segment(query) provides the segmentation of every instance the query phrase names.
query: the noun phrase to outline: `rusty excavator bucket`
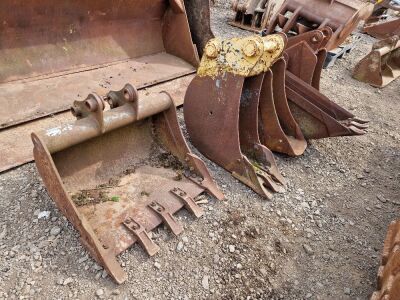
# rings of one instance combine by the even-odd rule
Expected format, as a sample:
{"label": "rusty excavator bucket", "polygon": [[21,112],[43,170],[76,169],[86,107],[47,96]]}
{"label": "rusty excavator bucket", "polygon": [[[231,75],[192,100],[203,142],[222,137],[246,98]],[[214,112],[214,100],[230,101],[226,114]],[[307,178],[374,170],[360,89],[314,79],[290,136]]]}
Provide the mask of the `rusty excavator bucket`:
{"label": "rusty excavator bucket", "polygon": [[[0,104],[3,108],[0,112],[0,172],[10,169],[33,160],[31,146],[30,133],[71,121],[71,117],[68,111],[72,100],[82,101],[89,92],[105,94],[110,90],[117,90],[127,82],[132,83],[141,92],[147,91],[152,92],[167,90],[173,97],[176,105],[182,105],[185,91],[196,71],[199,61],[196,48],[202,50],[205,44],[212,36],[210,25],[208,0],[133,0],[129,1],[81,0],[58,1],[46,0],[1,0],[0,5]],[[14,139],[17,134],[21,139]],[[187,11],[184,4],[188,5]]]}
{"label": "rusty excavator bucket", "polygon": [[322,30],[310,31],[292,38],[289,38],[288,47],[285,51],[285,59],[287,63],[286,78],[286,93],[290,109],[296,122],[300,127],[303,134],[306,139],[316,139],[340,136],[360,135],[365,134],[368,127],[367,122],[356,117],[352,114],[332,101],[319,91],[319,86],[320,78],[323,66],[327,53],[326,49],[324,48],[332,33],[328,27]]}
{"label": "rusty excavator bucket", "polygon": [[383,247],[381,265],[378,270],[377,289],[371,296],[371,300],[393,300],[400,299],[400,221],[393,221],[389,226],[386,238]]}
{"label": "rusty excavator bucket", "polygon": [[326,46],[327,50],[331,50],[342,44],[355,28],[361,20],[365,20],[371,13],[373,9],[373,5],[359,0],[286,0],[272,19],[266,31],[267,34],[273,33],[277,31],[286,33],[291,35],[296,34],[300,34],[317,29],[321,29],[325,27],[329,27],[333,30],[333,34]]}
{"label": "rusty excavator bucket", "polygon": [[390,37],[396,35],[400,36],[400,18],[395,18],[393,19],[381,22],[371,23],[365,25],[363,29],[366,33],[378,39],[385,39]]}
{"label": "rusty excavator bucket", "polygon": [[230,25],[254,32],[260,33],[269,26],[269,23],[272,18],[279,10],[284,1],[285,0],[232,0],[232,8],[235,12],[235,17],[233,21],[229,22]]}
{"label": "rusty excavator bucket", "polygon": [[392,37],[379,41],[372,46],[372,51],[357,64],[353,72],[353,77],[358,80],[369,84],[376,87],[384,87],[400,76],[400,40],[399,36],[392,36]]}
{"label": "rusty excavator bucket", "polygon": [[190,151],[180,129],[174,105],[170,94],[163,92],[141,97],[133,86],[128,84],[120,91],[110,92],[103,98],[92,92],[84,101],[76,101],[70,110],[77,119],[74,123],[67,124],[32,134],[35,162],[46,188],[60,210],[80,233],[81,240],[92,256],[109,274],[119,284],[128,278],[116,259],[119,254],[138,242],[151,257],[158,252],[159,248],[152,240],[148,232],[163,224],[178,236],[184,229],[172,215],[184,207],[196,217],[200,217],[204,211],[196,203],[196,198],[205,192],[221,200],[223,196],[214,183],[204,163]]}
{"label": "rusty excavator bucket", "polygon": [[[131,82],[140,89],[192,73],[198,64],[198,58],[191,38],[190,29],[182,0],[158,0],[152,1],[142,0],[124,1],[116,3],[104,0],[74,0],[66,2],[43,0],[2,0],[0,4],[0,90],[0,103],[4,109],[0,113],[0,129],[69,109],[71,99],[83,100],[83,96],[92,91],[103,94],[113,87],[119,87],[127,82]],[[58,89],[61,85],[64,91],[61,96]]]}
{"label": "rusty excavator bucket", "polygon": [[[261,143],[259,132],[259,117],[264,118],[274,114],[274,126],[279,125],[279,121],[271,92],[273,81],[271,73],[267,73],[271,65],[280,58],[283,52],[286,40],[285,35],[272,35],[265,37],[255,36],[225,40],[213,39],[207,45],[196,77],[190,84],[185,97],[184,112],[186,127],[194,146],[208,158],[232,173],[232,175],[250,187],[259,194],[267,198],[271,198],[273,192],[279,192],[283,190],[284,179],[278,170],[275,160],[271,151]],[[261,94],[268,93],[268,104],[271,111],[259,114]],[[288,108],[280,106],[281,111]]]}

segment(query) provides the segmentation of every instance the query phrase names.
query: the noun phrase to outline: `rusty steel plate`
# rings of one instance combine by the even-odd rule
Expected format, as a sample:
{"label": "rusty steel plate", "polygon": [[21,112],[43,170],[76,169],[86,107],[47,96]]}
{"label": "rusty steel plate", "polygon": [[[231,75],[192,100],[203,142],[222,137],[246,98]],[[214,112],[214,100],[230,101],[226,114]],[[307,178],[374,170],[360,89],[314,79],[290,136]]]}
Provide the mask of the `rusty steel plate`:
{"label": "rusty steel plate", "polygon": [[144,0],[123,1],[116,4],[111,1],[73,0],[67,3],[48,0],[33,0],[21,1],[5,0],[0,2],[0,70],[0,88],[2,111],[0,115],[0,129],[65,110],[71,100],[84,100],[80,98],[93,91],[104,92],[111,88],[117,88],[127,82],[131,82],[141,88],[182,76],[194,71],[198,63],[198,56],[193,44],[184,7],[179,0],[170,1],[158,0],[149,2]]}

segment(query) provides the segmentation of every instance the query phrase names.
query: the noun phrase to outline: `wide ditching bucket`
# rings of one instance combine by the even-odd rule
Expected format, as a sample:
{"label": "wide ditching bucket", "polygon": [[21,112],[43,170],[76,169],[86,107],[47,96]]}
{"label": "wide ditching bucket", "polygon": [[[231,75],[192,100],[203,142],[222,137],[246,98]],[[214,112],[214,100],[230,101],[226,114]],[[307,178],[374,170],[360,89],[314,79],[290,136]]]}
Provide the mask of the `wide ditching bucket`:
{"label": "wide ditching bucket", "polygon": [[379,41],[373,45],[372,51],[357,64],[353,72],[353,77],[358,80],[369,84],[376,87],[384,87],[400,76],[400,40],[399,36],[392,36],[392,37]]}
{"label": "wide ditching bucket", "polygon": [[102,94],[130,82],[140,89],[193,73],[199,61],[192,40],[184,5],[181,0],[134,0],[130,1],[82,0],[61,1],[41,0],[1,0],[0,5],[0,104],[3,108],[0,113],[0,129],[62,111],[68,109],[71,99],[82,100],[84,96],[93,91]]}
{"label": "wide ditching bucket", "polygon": [[[177,222],[173,214],[184,207],[196,217],[200,217],[204,211],[196,203],[196,198],[205,192],[219,199],[224,198],[214,183],[204,163],[190,151],[179,127],[175,107],[169,94],[163,92],[143,97],[138,96],[137,90],[131,85],[126,85],[122,90],[108,93],[104,98],[92,93],[83,101],[76,101],[70,110],[77,119],[74,123],[67,124],[32,134],[35,161],[46,188],[60,210],[80,233],[82,243],[96,260],[118,283],[122,283],[127,276],[117,261],[117,256],[138,241],[149,255],[155,255],[159,249],[148,233],[162,223],[176,235],[183,231],[182,225]],[[103,111],[108,105],[110,109]]]}

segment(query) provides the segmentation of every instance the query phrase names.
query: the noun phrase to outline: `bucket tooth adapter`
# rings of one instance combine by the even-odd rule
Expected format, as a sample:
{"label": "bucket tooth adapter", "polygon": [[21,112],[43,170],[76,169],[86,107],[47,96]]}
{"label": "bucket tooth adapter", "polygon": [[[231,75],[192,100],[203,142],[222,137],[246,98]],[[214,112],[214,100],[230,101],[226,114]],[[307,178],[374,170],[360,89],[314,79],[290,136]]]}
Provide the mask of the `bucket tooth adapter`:
{"label": "bucket tooth adapter", "polygon": [[232,173],[232,175],[250,187],[259,194],[267,198],[271,198],[273,192],[279,192],[283,190],[284,179],[279,172],[272,152],[260,142],[258,129],[259,123],[259,109],[260,93],[264,80],[264,73],[268,71],[270,66],[279,59],[285,47],[286,37],[280,34],[265,37],[255,36],[222,40],[217,38],[208,42],[197,75],[190,84],[185,96],[184,113],[186,127],[194,146],[205,156]]}
{"label": "bucket tooth adapter", "polygon": [[333,35],[326,46],[327,50],[331,50],[341,45],[357,26],[359,22],[366,19],[371,13],[374,5],[357,0],[286,0],[272,19],[266,31],[267,35],[277,31],[286,33],[291,35],[296,34],[302,34],[309,31],[326,27],[330,27],[333,31]]}
{"label": "bucket tooth adapter", "polygon": [[284,1],[285,0],[232,0],[232,10],[235,11],[235,17],[233,21],[229,22],[230,25],[243,29],[257,33],[261,33],[264,29],[268,27],[270,21],[275,14],[280,8]]}
{"label": "bucket tooth adapter", "polygon": [[[296,122],[300,127],[303,134],[306,139],[316,139],[339,136],[360,135],[365,134],[368,127],[365,121],[357,118],[352,114],[343,108],[333,102],[319,91],[319,83],[324,61],[327,53],[325,48],[320,48],[324,43],[325,36],[329,38],[329,30],[324,32],[317,30],[299,35],[295,37],[297,43],[295,44],[289,39],[290,46],[285,51],[284,57],[287,62],[286,79],[285,81],[287,98],[289,102],[289,106]],[[299,39],[304,35],[304,39]]]}
{"label": "bucket tooth adapter", "polygon": [[[80,233],[80,239],[92,256],[109,274],[118,283],[125,281],[127,276],[119,264],[116,257],[137,241],[151,257],[159,251],[159,247],[152,241],[149,232],[164,223],[175,235],[181,234],[183,228],[172,215],[184,207],[196,217],[200,217],[204,211],[195,202],[197,196],[205,192],[222,201],[224,197],[213,181],[203,161],[191,153],[179,127],[176,111],[171,96],[165,92],[139,97],[136,88],[128,84],[122,90],[108,93],[104,98],[92,93],[83,101],[76,101],[70,110],[77,119],[74,123],[64,125],[32,134],[34,156],[37,168],[50,195],[60,210]],[[106,105],[104,99],[108,102],[110,109],[105,111]]]}
{"label": "bucket tooth adapter", "polygon": [[394,36],[378,42],[373,45],[372,51],[357,64],[353,72],[353,77],[358,80],[369,84],[376,87],[384,87],[400,76],[400,40],[399,36]]}
{"label": "bucket tooth adapter", "polygon": [[378,270],[377,287],[378,290],[373,293],[370,300],[393,300],[400,299],[400,221],[393,221],[389,226],[387,235],[385,240],[383,249],[381,265]]}

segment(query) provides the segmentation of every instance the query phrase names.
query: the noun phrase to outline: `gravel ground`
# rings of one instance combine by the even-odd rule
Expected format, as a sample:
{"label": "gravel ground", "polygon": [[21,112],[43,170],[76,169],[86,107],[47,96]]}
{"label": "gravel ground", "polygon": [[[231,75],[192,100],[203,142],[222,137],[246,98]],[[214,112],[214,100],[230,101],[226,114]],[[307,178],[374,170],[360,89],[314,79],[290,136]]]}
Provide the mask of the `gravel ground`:
{"label": "gravel ground", "polygon": [[[285,193],[276,195],[272,201],[265,201],[214,164],[205,160],[215,179],[226,195],[228,201],[218,202],[211,200],[206,206],[206,215],[197,221],[184,210],[176,215],[185,228],[184,234],[178,238],[173,237],[163,228],[154,231],[153,238],[163,251],[150,259],[139,246],[134,246],[118,258],[129,275],[129,280],[118,287],[88,255],[79,242],[77,233],[55,207],[42,184],[33,163],[0,175],[0,299],[280,299],[367,299],[376,287],[375,281],[383,241],[388,223],[398,217],[400,204],[399,190],[400,174],[400,85],[399,79],[383,89],[376,89],[352,79],[350,74],[357,61],[368,52],[373,39],[363,34],[361,41],[349,56],[338,61],[334,67],[323,72],[321,90],[334,101],[347,108],[360,117],[371,120],[369,134],[359,137],[345,137],[311,141],[304,155],[298,158],[275,155],[280,169],[289,182]],[[218,1],[213,10],[213,27],[218,36],[245,35],[249,33],[227,26],[226,21],[233,15],[222,8],[227,2]],[[39,218],[43,212],[50,212],[48,218]]]}

